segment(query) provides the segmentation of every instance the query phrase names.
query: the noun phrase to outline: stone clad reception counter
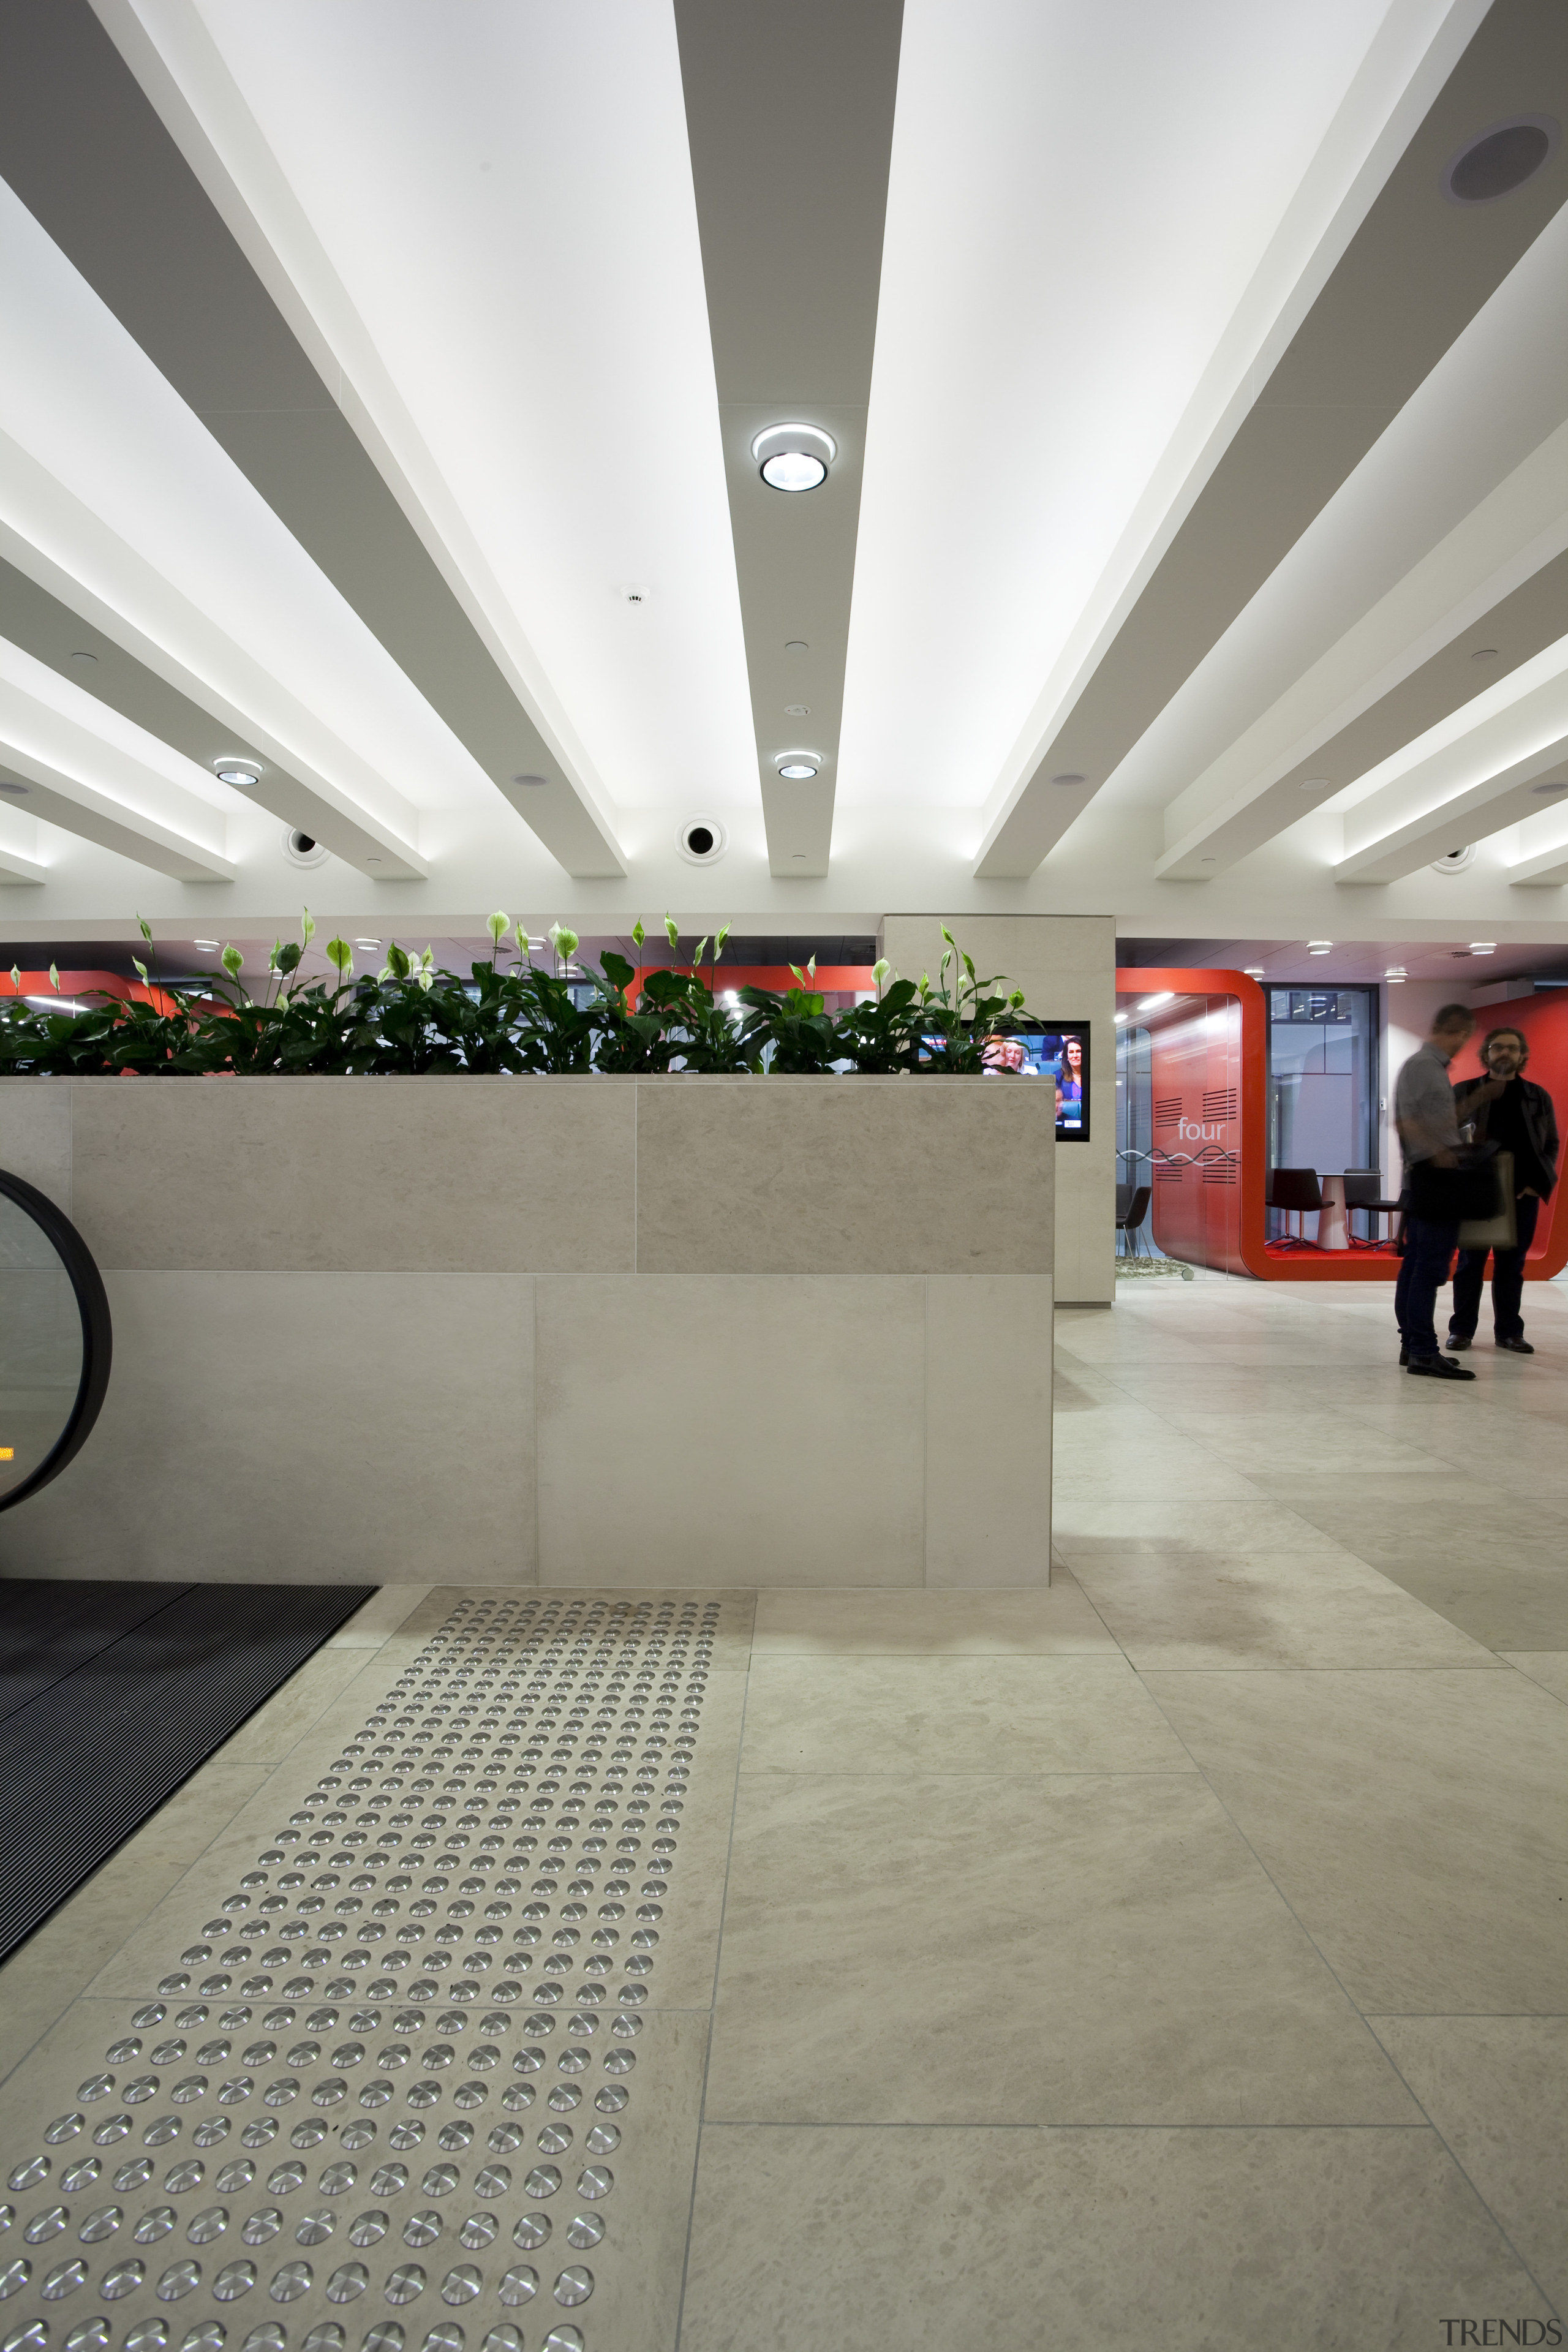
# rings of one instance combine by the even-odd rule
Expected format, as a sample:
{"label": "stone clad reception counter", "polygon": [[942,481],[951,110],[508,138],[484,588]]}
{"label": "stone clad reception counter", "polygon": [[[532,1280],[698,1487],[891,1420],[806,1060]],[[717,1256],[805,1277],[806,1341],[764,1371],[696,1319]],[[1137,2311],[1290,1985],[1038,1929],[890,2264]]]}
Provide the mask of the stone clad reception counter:
{"label": "stone clad reception counter", "polygon": [[1024,1082],[944,1077],[684,1077],[9,1079],[0,1083],[0,1165],[37,1184],[71,1215],[103,1270],[115,1323],[114,1370],[100,1422],[79,1457],[39,1496],[0,1517],[0,1573],[19,1576],[429,1580],[606,1587],[733,1585],[1023,1586],[1048,1581],[1054,1128],[1051,1090]]}

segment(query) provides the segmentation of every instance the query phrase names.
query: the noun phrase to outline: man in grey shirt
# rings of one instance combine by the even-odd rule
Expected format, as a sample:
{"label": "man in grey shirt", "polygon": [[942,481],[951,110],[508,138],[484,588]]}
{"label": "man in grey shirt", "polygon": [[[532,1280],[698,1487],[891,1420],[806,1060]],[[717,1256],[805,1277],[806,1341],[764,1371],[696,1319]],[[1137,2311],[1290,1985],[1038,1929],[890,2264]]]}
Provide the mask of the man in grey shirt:
{"label": "man in grey shirt", "polygon": [[[1456,1188],[1444,1178],[1459,1168],[1462,1146],[1447,1066],[1473,1033],[1474,1018],[1467,1007],[1450,1003],[1436,1013],[1426,1042],[1402,1066],[1396,1084],[1394,1108],[1409,1197],[1405,1226],[1404,1252],[1395,1289],[1395,1312],[1401,1337],[1401,1360],[1411,1374],[1458,1381],[1472,1380],[1475,1374],[1438,1350],[1435,1320],[1436,1293],[1447,1281],[1461,1221],[1452,1201]],[[1491,1082],[1477,1091],[1489,1098],[1501,1092],[1500,1084]]]}

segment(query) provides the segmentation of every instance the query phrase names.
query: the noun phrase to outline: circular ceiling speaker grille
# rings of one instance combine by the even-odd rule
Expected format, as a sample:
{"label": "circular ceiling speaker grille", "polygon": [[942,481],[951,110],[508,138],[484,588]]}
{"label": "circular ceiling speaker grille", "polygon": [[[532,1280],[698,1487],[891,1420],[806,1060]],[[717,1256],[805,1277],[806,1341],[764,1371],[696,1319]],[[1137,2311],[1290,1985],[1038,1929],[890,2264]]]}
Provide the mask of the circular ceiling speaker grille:
{"label": "circular ceiling speaker grille", "polygon": [[1509,194],[1535,175],[1550,159],[1561,137],[1561,127],[1554,118],[1542,115],[1514,118],[1493,126],[1467,142],[1450,161],[1442,174],[1442,193],[1449,202],[1464,205],[1485,204]]}

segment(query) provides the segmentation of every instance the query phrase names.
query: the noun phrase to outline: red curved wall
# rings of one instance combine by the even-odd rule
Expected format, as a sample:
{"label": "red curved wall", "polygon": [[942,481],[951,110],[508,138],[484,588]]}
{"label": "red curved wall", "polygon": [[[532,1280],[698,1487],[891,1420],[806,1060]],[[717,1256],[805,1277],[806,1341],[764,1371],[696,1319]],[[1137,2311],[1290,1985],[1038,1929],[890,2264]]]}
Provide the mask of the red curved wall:
{"label": "red curved wall", "polygon": [[[1136,1018],[1150,1034],[1153,1115],[1151,1224],[1154,1239],[1169,1255],[1223,1271],[1266,1280],[1362,1282],[1394,1280],[1399,1264],[1391,1248],[1271,1253],[1267,1244],[1267,1012],[1264,990],[1246,974],[1225,969],[1119,969],[1117,992],[1134,1001],[1169,990],[1173,1002]],[[1476,1041],[1453,1066],[1456,1079],[1479,1071],[1477,1048],[1489,1028],[1518,1026],[1531,1045],[1530,1076],[1553,1095],[1560,1123],[1568,1128],[1568,991],[1501,1003],[1479,1013]],[[1568,1265],[1568,1217],[1562,1182],[1541,1217],[1526,1266],[1526,1279],[1550,1280]]]}

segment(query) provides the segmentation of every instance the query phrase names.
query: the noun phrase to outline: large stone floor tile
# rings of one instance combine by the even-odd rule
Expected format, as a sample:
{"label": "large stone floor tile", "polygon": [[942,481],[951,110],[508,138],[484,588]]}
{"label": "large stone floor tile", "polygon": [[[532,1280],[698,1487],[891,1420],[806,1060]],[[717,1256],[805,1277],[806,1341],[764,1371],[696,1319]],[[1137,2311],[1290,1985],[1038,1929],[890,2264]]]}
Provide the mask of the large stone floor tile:
{"label": "large stone floor tile", "polygon": [[1392,2123],[1413,2119],[1408,2095],[1207,1788],[1195,1775],[1009,1779],[742,1774],[705,2114],[720,2120],[859,2123]]}
{"label": "large stone floor tile", "polygon": [[1164,1557],[1098,1551],[1081,1559],[1079,1574],[1088,1594],[1139,1672],[1157,1668],[1344,1667],[1497,1667],[1494,1654],[1351,1555],[1171,1552]]}
{"label": "large stone floor tile", "polygon": [[1409,1435],[1381,1429],[1346,1412],[1284,1408],[1263,1413],[1204,1409],[1171,1414],[1170,1423],[1216,1459],[1250,1475],[1265,1468],[1271,1476],[1329,1475],[1354,1479],[1365,1473],[1405,1472],[1449,1475],[1449,1463],[1440,1455],[1427,1453]]}
{"label": "large stone floor tile", "polygon": [[1562,2008],[1568,1959],[1568,1714],[1546,1693],[1513,1673],[1373,1672],[1150,1673],[1147,1683],[1243,1832],[1360,2009],[1368,2011],[1551,2011]]}
{"label": "large stone floor tile", "polygon": [[1053,1513],[1053,1539],[1070,1563],[1089,1549],[1146,1542],[1166,1549],[1256,1549],[1279,1552],[1342,1550],[1342,1538],[1301,1514],[1251,1489],[1249,1496],[1220,1501],[1124,1499],[1110,1480],[1094,1491],[1058,1496]]}
{"label": "large stone floor tile", "polygon": [[227,1761],[269,1763],[280,1760],[339,1704],[345,1701],[361,1675],[373,1675],[378,1696],[386,1680],[378,1648],[350,1645],[319,1649],[242,1725],[219,1751]]}
{"label": "large stone floor tile", "polygon": [[768,1591],[760,1594],[752,1655],[759,1660],[790,1655],[986,1655],[1117,1654],[1117,1646],[1071,1573],[1059,1570],[1050,1587],[1034,1591],[868,1592]]}
{"label": "large stone floor tile", "polygon": [[1363,1556],[1380,1572],[1477,1640],[1498,1652],[1568,1649],[1568,1545],[1506,1540],[1495,1545],[1454,1544],[1451,1533],[1443,1546],[1384,1548],[1368,1544]]}
{"label": "large stone floor tile", "polygon": [[713,2127],[702,2131],[680,2352],[770,2352],[795,2343],[854,2346],[868,2352],[1094,2352],[1157,2347],[1168,2352],[1431,2352],[1451,2315],[1545,2315],[1547,2306],[1436,2135],[1427,2130],[987,2131]]}
{"label": "large stone floor tile", "polygon": [[391,1583],[382,1586],[330,1640],[328,1647],[379,1647],[397,1630],[425,1598],[431,1588],[425,1585]]}
{"label": "large stone floor tile", "polygon": [[1563,2313],[1568,2310],[1568,2015],[1554,2017],[1378,2017],[1368,2020],[1425,2109],[1541,2287]]}
{"label": "large stone floor tile", "polygon": [[1457,1462],[1451,1475],[1364,1472],[1340,1478],[1328,1470],[1313,1478],[1279,1475],[1263,1462],[1252,1475],[1256,1489],[1279,1506],[1291,1509],[1363,1554],[1383,1549],[1415,1555],[1429,1546],[1443,1552],[1461,1543],[1470,1551],[1506,1554],[1514,1545],[1568,1547],[1568,1496],[1544,1494],[1524,1483],[1487,1491],[1483,1501],[1472,1465]]}
{"label": "large stone floor tile", "polygon": [[1568,1651],[1553,1652],[1515,1652],[1503,1654],[1507,1662],[1568,1705]]}
{"label": "large stone floor tile", "polygon": [[1191,1761],[1126,1660],[1112,1649],[1109,1657],[778,1657],[758,1660],[752,1672],[742,1760],[745,1772],[868,1774],[1168,1772],[1192,1770]]}

